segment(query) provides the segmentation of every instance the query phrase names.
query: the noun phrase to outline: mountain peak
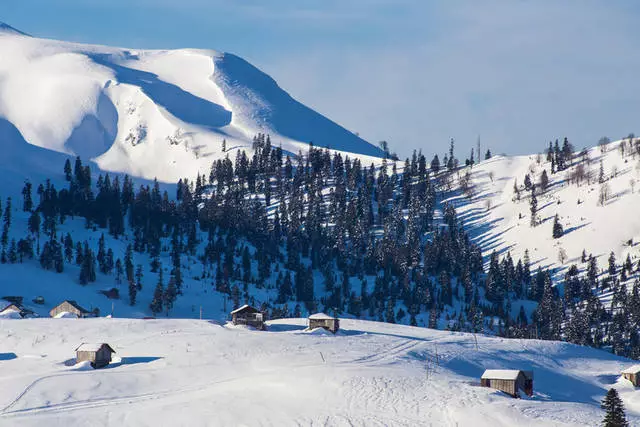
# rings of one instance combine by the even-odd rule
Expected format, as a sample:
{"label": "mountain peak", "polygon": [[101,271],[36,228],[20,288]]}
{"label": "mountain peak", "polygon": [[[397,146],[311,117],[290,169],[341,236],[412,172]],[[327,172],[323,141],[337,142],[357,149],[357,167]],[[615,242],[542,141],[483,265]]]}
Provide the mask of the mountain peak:
{"label": "mountain peak", "polygon": [[0,22],[0,34],[3,33],[15,34],[18,35],[29,36],[28,34],[16,29],[13,27],[1,21]]}

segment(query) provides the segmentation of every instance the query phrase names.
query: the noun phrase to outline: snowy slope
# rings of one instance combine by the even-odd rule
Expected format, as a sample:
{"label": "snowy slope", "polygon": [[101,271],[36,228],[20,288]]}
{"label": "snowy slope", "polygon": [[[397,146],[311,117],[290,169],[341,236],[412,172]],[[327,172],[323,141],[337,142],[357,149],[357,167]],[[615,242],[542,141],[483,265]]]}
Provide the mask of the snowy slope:
{"label": "snowy slope", "polygon": [[[640,156],[633,154],[627,139],[624,155],[620,149],[621,141],[609,143],[604,154],[598,146],[588,150],[589,163],[582,163],[588,176],[579,184],[571,180],[579,163],[579,155],[574,160],[573,166],[551,175],[551,163],[546,161],[544,154],[512,157],[497,156],[470,169],[473,197],[468,197],[457,192],[447,200],[454,202],[461,218],[470,231],[471,235],[481,247],[486,256],[494,250],[503,255],[510,251],[515,263],[528,249],[533,269],[538,266],[555,268],[558,273],[564,272],[571,264],[580,264],[582,251],[597,257],[599,268],[606,268],[609,255],[613,250],[619,265],[629,254],[635,265],[639,254],[636,246],[640,238],[640,217],[637,213],[640,205],[640,196],[636,183],[640,178]],[[538,226],[530,227],[530,191],[525,190],[524,181],[526,173],[537,186]],[[552,237],[553,220],[557,213],[565,234],[557,240]],[[540,193],[539,184],[543,169],[547,172],[549,179],[548,189]],[[608,188],[609,197],[603,206],[598,202],[602,186]],[[602,162],[605,182],[599,183],[600,162]],[[515,197],[514,187],[516,181],[521,193],[520,200]],[[559,258],[561,247],[566,253],[567,257],[562,264]],[[464,177],[464,170],[459,175]]]}
{"label": "snowy slope", "polygon": [[[47,319],[39,320],[0,320],[2,347],[0,354],[0,424],[28,426],[122,425],[151,426],[293,425],[370,426],[596,426],[603,417],[598,403],[612,385],[620,391],[632,423],[640,422],[640,394],[617,374],[632,363],[598,350],[563,343],[512,340],[478,337],[477,349],[472,335],[361,321],[342,320],[342,331],[336,336],[303,333],[305,321],[299,318],[273,322],[269,332],[258,332],[194,320],[170,320],[156,321],[108,319]],[[533,368],[535,397],[516,400],[493,390],[479,387],[479,378],[485,368]],[[114,364],[98,372],[82,365],[74,365],[75,349],[82,342],[108,342],[116,351]]]}
{"label": "snowy slope", "polygon": [[[0,24],[0,119],[5,127],[13,127],[21,136],[16,140],[50,150],[95,160],[103,170],[125,172],[137,177],[175,182],[180,178],[208,171],[213,160],[228,155],[234,160],[237,149],[251,150],[251,139],[259,132],[270,134],[274,145],[296,154],[311,141],[317,146],[374,157],[383,155],[381,150],[293,99],[268,76],[235,55],[206,50],[145,51],[76,44],[30,37],[4,24]],[[16,141],[2,139],[3,148]],[[226,140],[227,151],[223,152],[222,140]]]}

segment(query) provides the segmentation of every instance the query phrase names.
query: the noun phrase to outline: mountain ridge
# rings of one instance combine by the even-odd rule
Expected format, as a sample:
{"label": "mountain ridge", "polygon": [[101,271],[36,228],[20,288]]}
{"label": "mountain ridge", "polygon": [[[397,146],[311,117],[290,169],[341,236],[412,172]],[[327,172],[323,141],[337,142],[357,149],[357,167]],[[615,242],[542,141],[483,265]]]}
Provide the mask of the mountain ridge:
{"label": "mountain ridge", "polygon": [[63,42],[22,36],[21,32],[3,23],[0,53],[7,59],[0,66],[0,117],[11,123],[28,143],[52,150],[95,160],[104,171],[128,173],[138,177],[173,182],[183,177],[207,172],[213,160],[229,156],[233,162],[239,149],[251,152],[253,137],[258,133],[269,134],[275,147],[279,145],[287,152],[296,154],[308,144],[363,156],[375,162],[385,155],[383,151],[297,101],[279,86],[275,80],[236,55],[203,49],[141,50]]}

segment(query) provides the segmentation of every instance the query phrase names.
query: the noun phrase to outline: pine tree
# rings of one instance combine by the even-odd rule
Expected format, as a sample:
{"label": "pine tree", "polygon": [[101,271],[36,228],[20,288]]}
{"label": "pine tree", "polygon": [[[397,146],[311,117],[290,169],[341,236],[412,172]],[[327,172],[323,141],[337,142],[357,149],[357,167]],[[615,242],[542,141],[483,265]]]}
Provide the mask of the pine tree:
{"label": "pine tree", "polygon": [[143,273],[142,269],[142,265],[138,264],[136,268],[135,276],[135,280],[137,291],[141,291],[143,287],[142,283]]}
{"label": "pine tree", "polygon": [[31,193],[32,188],[32,184],[28,181],[26,181],[22,191],[23,197],[23,211],[26,212],[31,212],[33,207],[33,203]]}
{"label": "pine tree", "polygon": [[537,224],[537,200],[535,192],[535,185],[532,185],[531,191],[530,206],[530,225],[534,228]]}
{"label": "pine tree", "polygon": [[149,307],[152,313],[156,315],[162,311],[163,305],[164,290],[163,283],[163,275],[162,266],[160,266],[159,271],[158,277],[158,281],[154,293],[153,298],[151,302]]}
{"label": "pine tree", "polygon": [[562,225],[560,224],[558,215],[556,214],[554,219],[553,228],[552,234],[554,239],[557,239],[563,236],[564,231]]}
{"label": "pine tree", "polygon": [[625,427],[629,426],[626,416],[623,403],[617,392],[613,387],[607,393],[601,404],[601,408],[606,411],[602,426],[606,427]]}
{"label": "pine tree", "polygon": [[616,264],[616,260],[615,255],[613,251],[612,250],[608,259],[608,272],[610,276],[614,276],[615,275],[617,271]]}
{"label": "pine tree", "polygon": [[65,160],[64,171],[66,181],[71,181],[72,179],[72,177],[71,172],[72,174],[71,164],[69,159]]}
{"label": "pine tree", "polygon": [[547,188],[549,183],[549,179],[546,170],[543,170],[540,180],[540,186],[544,192]]}
{"label": "pine tree", "polygon": [[129,293],[129,302],[131,306],[134,306],[136,303],[137,292],[137,288],[135,283],[132,279],[129,283],[128,289]]}

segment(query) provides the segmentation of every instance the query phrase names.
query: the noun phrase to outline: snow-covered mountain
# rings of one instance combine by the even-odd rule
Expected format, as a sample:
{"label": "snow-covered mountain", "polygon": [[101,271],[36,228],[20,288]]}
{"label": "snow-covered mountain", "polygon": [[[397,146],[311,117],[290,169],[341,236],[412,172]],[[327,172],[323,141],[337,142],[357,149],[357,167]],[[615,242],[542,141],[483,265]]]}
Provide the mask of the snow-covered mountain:
{"label": "snow-covered mountain", "polygon": [[311,142],[315,145],[376,158],[384,154],[381,150],[298,102],[277,85],[273,79],[234,54],[205,50],[138,50],[79,44],[31,37],[5,24],[0,23],[0,141],[3,151],[25,150],[25,143],[56,152],[80,156],[86,160],[93,159],[102,170],[127,173],[137,177],[173,182],[183,177],[207,172],[213,160],[228,155],[233,160],[238,149],[251,150],[251,139],[259,132],[271,135],[273,145],[296,154]]}
{"label": "snow-covered mountain", "polygon": [[[258,332],[196,320],[68,319],[0,320],[0,382],[0,425],[40,426],[111,425],[160,426],[298,425],[357,426],[597,426],[605,416],[599,404],[609,387],[617,388],[624,402],[631,425],[640,424],[640,394],[619,373],[634,362],[595,349],[557,342],[501,339],[455,333],[374,322],[343,320],[338,335],[302,332],[306,319],[286,319],[269,323],[270,332]],[[480,387],[479,379],[485,369],[533,369],[534,397],[515,399],[489,388]],[[96,371],[83,364],[75,365],[75,348],[83,342],[107,342],[116,352],[113,365]]]}

